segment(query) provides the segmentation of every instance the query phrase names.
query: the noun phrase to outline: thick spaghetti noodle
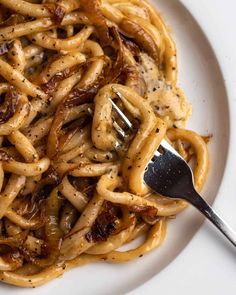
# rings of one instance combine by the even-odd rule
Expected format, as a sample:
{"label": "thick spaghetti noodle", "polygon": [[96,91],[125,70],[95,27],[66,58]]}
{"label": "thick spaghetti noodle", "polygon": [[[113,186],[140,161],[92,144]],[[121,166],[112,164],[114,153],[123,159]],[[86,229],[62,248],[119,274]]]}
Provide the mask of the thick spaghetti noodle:
{"label": "thick spaghetti noodle", "polygon": [[[185,202],[172,200],[153,194],[142,180],[145,167],[163,138],[169,140],[187,161],[195,156],[196,162],[194,174],[196,187],[199,191],[205,182],[208,166],[208,153],[204,139],[194,132],[183,129],[190,112],[190,108],[181,90],[176,86],[177,76],[176,49],[168,30],[158,12],[145,0],[59,0],[0,0],[0,159],[0,278],[3,282],[24,287],[32,287],[43,284],[73,267],[96,261],[123,262],[132,260],[159,246],[164,239],[168,220],[186,208]],[[119,137],[118,126],[125,127],[112,109],[111,98],[122,109],[132,122],[136,130],[133,135],[127,129],[125,138]],[[116,249],[144,234],[146,239],[139,247],[123,252]],[[114,94],[115,88],[125,97],[121,101]]]}

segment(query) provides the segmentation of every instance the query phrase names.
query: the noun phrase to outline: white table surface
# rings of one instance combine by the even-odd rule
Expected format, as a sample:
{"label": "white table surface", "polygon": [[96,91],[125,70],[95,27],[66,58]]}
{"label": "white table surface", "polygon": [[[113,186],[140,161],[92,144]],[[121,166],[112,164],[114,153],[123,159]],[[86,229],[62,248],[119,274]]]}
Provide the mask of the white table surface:
{"label": "white table surface", "polygon": [[[128,294],[163,294],[168,295],[179,294],[183,295],[187,294],[196,295],[202,294],[227,295],[236,294],[236,250],[214,229],[210,223],[206,221],[190,243],[185,249],[171,264],[155,277],[141,287]],[[224,178],[217,198],[213,206],[222,217],[224,217],[236,230],[236,129],[236,88],[236,0],[182,0],[182,3],[189,9],[205,32],[217,56],[225,81],[229,98],[230,112],[230,150]]]}

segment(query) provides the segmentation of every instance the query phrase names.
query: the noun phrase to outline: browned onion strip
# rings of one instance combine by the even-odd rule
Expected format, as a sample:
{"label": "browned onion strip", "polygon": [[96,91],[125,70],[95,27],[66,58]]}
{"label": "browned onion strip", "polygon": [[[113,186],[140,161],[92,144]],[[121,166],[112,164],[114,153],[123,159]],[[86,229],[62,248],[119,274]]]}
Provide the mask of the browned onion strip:
{"label": "browned onion strip", "polygon": [[58,189],[54,189],[48,198],[46,202],[45,211],[46,218],[45,229],[45,234],[46,238],[45,243],[45,249],[41,250],[46,253],[46,257],[42,258],[35,257],[34,254],[29,251],[26,247],[22,246],[21,250],[25,258],[30,262],[44,268],[50,266],[56,261],[58,257],[62,239],[62,234],[59,225],[59,213],[60,205],[58,193]]}
{"label": "browned onion strip", "polygon": [[88,0],[90,1],[84,0],[80,0],[80,5],[82,9],[85,13],[91,23],[96,26],[97,31],[100,39],[103,44],[109,44],[110,39],[109,36],[108,27],[106,21],[106,20],[103,16],[100,9],[100,5],[98,0]]}
{"label": "browned onion strip", "polygon": [[[15,25],[21,23],[23,23],[25,21],[25,17],[19,14],[12,14],[11,16],[4,21],[3,20],[0,24],[0,28],[3,27],[5,27]],[[2,10],[2,7],[1,8]]]}
{"label": "browned onion strip", "polygon": [[135,38],[135,42],[139,45],[139,47],[145,51],[158,63],[159,63],[159,51],[154,42],[151,36],[142,28],[136,23],[133,21],[127,18],[123,18],[120,24],[119,23],[119,28],[129,36]]}
{"label": "browned onion strip", "polygon": [[123,45],[119,34],[116,28],[112,27],[110,30],[111,34],[113,37],[113,47],[117,50],[116,58],[111,67],[107,67],[104,71],[103,75],[96,81],[92,85],[88,85],[83,88],[77,88],[73,89],[69,95],[63,103],[66,107],[70,107],[92,101],[95,96],[99,90],[101,88],[105,85],[114,82],[121,73],[123,69],[124,64],[123,57],[124,53],[123,52]]}
{"label": "browned onion strip", "polygon": [[4,237],[0,236],[0,245],[6,245],[10,247],[10,248],[14,248],[18,247],[24,243],[27,238],[28,233],[27,231],[23,231],[18,234],[14,236],[10,237]]}
{"label": "browned onion strip", "polygon": [[6,92],[5,100],[3,104],[0,108],[0,124],[7,122],[10,117],[14,114],[19,100],[19,94],[17,90],[13,87],[10,87],[7,93]]}
{"label": "browned onion strip", "polygon": [[60,143],[59,139],[61,134],[61,130],[63,126],[63,124],[67,122],[67,123],[71,121],[70,118],[70,114],[74,119],[78,118],[79,119],[87,116],[90,115],[90,106],[89,104],[85,104],[78,107],[74,118],[73,115],[73,109],[72,111],[68,108],[64,106],[63,102],[62,102],[57,109],[54,119],[52,123],[51,129],[49,133],[48,140],[47,149],[47,153],[50,158],[54,158],[58,155],[59,149],[59,143]]}

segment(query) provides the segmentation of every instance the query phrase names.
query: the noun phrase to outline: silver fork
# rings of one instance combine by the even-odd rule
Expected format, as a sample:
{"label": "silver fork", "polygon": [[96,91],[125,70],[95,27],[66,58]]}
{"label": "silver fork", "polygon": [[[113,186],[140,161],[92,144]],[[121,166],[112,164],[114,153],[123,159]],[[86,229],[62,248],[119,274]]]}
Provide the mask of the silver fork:
{"label": "silver fork", "polygon": [[[236,233],[213,209],[196,191],[194,185],[193,173],[190,167],[187,163],[179,154],[166,140],[162,140],[159,148],[154,154],[152,159],[147,166],[144,175],[144,181],[153,191],[164,196],[171,198],[184,200],[191,204],[197,209],[220,230],[229,241],[236,247]],[[124,123],[130,130],[134,130],[132,123],[129,120],[116,104],[111,100],[113,109]],[[114,126],[118,133],[123,137],[125,137],[125,133],[121,127],[114,121]],[[113,88],[113,91],[122,101],[124,98],[120,92]]]}

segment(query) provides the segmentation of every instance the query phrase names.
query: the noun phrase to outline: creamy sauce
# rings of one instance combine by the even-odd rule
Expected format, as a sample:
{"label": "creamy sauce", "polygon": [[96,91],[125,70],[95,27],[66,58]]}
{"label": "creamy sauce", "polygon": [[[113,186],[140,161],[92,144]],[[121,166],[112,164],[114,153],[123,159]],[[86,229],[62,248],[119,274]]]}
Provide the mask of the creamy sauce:
{"label": "creamy sauce", "polygon": [[158,69],[156,64],[152,58],[145,53],[140,53],[140,71],[143,78],[146,84],[146,97],[148,101],[153,108],[158,117],[160,117],[166,121],[169,128],[175,126],[179,128],[183,128],[187,120],[191,113],[191,107],[186,101],[183,91],[178,88],[171,85],[166,84],[161,75]]}

